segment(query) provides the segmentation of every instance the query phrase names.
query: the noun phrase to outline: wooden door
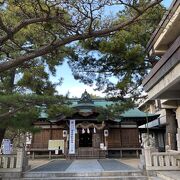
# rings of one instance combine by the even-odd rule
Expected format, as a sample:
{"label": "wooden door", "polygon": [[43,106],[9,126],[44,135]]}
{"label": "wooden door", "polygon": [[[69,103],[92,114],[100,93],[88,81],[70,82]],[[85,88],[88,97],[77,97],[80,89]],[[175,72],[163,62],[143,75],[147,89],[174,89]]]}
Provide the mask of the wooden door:
{"label": "wooden door", "polygon": [[126,128],[122,129],[122,147],[132,148],[136,148],[140,146],[139,141],[139,136],[138,129],[136,128]]}
{"label": "wooden door", "polygon": [[100,144],[102,140],[101,135],[100,137],[100,133],[94,133],[93,136],[92,141],[93,139],[93,147],[96,148],[100,148]]}
{"label": "wooden door", "polygon": [[114,128],[109,130],[109,135],[107,139],[108,143],[108,148],[120,148],[121,146],[121,132],[120,128]]}
{"label": "wooden door", "polygon": [[33,140],[33,144],[32,147],[35,148],[48,148],[48,142],[50,138],[50,129],[44,129],[39,132],[34,134]]}
{"label": "wooden door", "polygon": [[61,134],[63,134],[62,130],[63,131],[62,129],[52,129],[52,140],[62,140],[63,139],[63,135]]}

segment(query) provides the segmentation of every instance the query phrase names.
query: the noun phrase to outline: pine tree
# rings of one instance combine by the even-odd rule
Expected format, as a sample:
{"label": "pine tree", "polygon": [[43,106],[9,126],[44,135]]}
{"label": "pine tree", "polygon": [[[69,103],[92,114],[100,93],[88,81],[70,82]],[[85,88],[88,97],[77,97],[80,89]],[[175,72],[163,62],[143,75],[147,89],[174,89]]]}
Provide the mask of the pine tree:
{"label": "pine tree", "polygon": [[[76,41],[82,40],[94,37],[96,38],[109,35],[119,30],[126,29],[131,24],[133,24],[140,20],[144,13],[151,9],[163,0],[146,1],[148,0],[135,1],[123,0],[105,0],[101,1],[93,0],[89,1],[81,0],[76,1],[72,0],[67,1],[65,0],[60,1],[54,0],[55,1],[45,0],[47,1],[39,0],[22,0],[24,1],[16,0],[5,0],[0,2],[0,8],[1,12],[0,21],[0,72],[3,72],[11,68],[22,65],[26,62],[31,63],[36,57],[44,57],[49,62],[55,65],[59,63],[57,60],[64,56],[68,51],[71,52],[71,49]],[[106,18],[104,10],[111,6],[124,7],[133,9],[134,13],[123,21],[114,21],[114,18]]]}

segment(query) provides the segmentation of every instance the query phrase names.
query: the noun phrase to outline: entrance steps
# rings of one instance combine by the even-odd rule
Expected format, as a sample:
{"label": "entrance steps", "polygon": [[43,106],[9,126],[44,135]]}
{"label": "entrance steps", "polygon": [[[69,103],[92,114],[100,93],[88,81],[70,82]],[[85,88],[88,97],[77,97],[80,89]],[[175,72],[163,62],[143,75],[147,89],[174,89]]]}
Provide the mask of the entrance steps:
{"label": "entrance steps", "polygon": [[38,180],[42,179],[63,180],[160,180],[160,178],[156,177],[148,177],[144,175],[143,175],[142,171],[138,170],[132,170],[130,171],[111,171],[93,172],[70,172],[30,172],[25,172],[22,179],[25,180]]}

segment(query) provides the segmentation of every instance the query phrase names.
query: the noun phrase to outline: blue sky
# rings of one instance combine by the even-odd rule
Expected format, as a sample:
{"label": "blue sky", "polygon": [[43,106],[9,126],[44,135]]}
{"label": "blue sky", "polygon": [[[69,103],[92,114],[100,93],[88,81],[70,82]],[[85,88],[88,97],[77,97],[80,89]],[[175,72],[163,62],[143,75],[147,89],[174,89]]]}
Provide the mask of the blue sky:
{"label": "blue sky", "polygon": [[[61,78],[61,77],[64,79],[62,84],[61,86],[57,86],[57,90],[59,94],[63,94],[64,96],[69,90],[70,96],[71,97],[75,96],[79,98],[84,91],[86,89],[89,93],[94,94],[101,96],[105,96],[102,92],[98,91],[94,91],[95,86],[90,87],[79,82],[73,78],[72,73],[66,61],[65,61],[62,66],[58,67],[57,70],[56,76],[54,77],[51,76],[50,80],[51,80],[54,82]],[[118,12],[119,8],[115,8],[115,7],[112,9],[107,8],[108,14],[113,14]],[[166,7],[168,8],[170,5],[172,1],[173,0],[163,0],[162,4]]]}

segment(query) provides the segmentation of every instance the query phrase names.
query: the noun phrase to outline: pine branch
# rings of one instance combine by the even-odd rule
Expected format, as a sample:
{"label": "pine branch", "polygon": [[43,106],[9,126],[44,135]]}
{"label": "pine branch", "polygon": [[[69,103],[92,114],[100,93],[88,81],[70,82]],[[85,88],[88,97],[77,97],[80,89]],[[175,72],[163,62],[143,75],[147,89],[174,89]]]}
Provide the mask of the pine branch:
{"label": "pine branch", "polygon": [[9,111],[0,115],[0,122],[5,120],[3,119],[9,117],[13,115],[19,111],[25,108],[27,106],[25,105],[23,106],[22,106],[11,111]]}
{"label": "pine branch", "polygon": [[[94,37],[98,37],[103,36],[110,35],[110,34],[123,29],[132,24],[136,22],[141,16],[143,14],[149,9],[160,3],[163,0],[156,0],[151,3],[146,7],[142,10],[142,14],[138,14],[132,18],[125,22],[115,25],[112,27],[107,28],[99,30],[87,32],[85,32],[81,34],[77,34],[63,38],[64,39],[59,39],[41,47],[37,49],[32,52],[21,55],[16,58],[0,63],[0,72],[3,72],[13,67],[15,67],[25,62],[33,59],[37,57],[45,55],[51,52],[60,47],[68,44],[75,41],[82,40]],[[25,27],[30,24],[35,23],[42,22],[46,22],[50,20],[55,17],[43,17],[39,18],[29,19],[22,22],[13,29],[10,34],[0,38],[0,42],[3,43],[13,36],[14,34],[18,32],[24,27]]]}

